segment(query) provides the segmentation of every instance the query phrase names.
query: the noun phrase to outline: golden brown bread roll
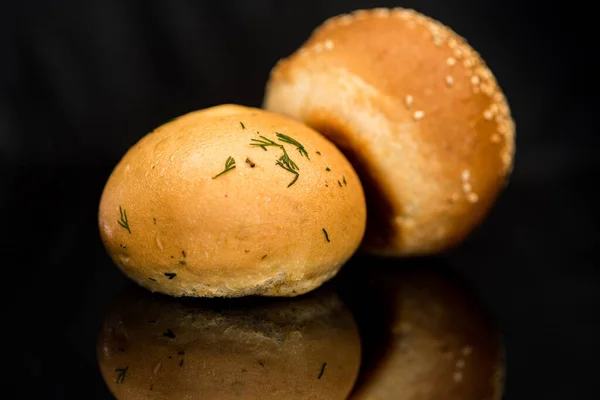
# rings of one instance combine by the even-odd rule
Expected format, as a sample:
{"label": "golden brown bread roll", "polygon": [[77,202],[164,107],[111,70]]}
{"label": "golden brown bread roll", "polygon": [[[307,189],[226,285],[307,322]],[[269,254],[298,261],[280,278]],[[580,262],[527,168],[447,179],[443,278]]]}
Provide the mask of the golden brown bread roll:
{"label": "golden brown bread roll", "polygon": [[231,105],[225,105],[187,114],[160,127],[143,138],[125,154],[106,183],[99,207],[99,224],[101,237],[110,255],[123,272],[139,284],[151,290],[177,296],[233,297],[246,295],[293,296],[308,292],[332,277],[358,247],[364,233],[366,218],[366,207],[361,183],[350,163],[334,145],[315,131],[292,119],[257,109]]}
{"label": "golden brown bread roll", "polygon": [[291,299],[246,298],[242,300],[177,299],[150,293],[137,287],[122,294],[111,307],[102,326],[97,343],[98,362],[107,386],[118,400],[167,399],[212,399],[217,400],[240,399],[306,399],[345,400],[352,388],[358,372],[360,361],[360,339],[353,317],[334,292],[323,288],[307,295]]}
{"label": "golden brown bread roll", "polygon": [[379,255],[398,256],[430,254],[448,249],[463,240],[484,217],[505,185],[512,168],[514,152],[514,126],[506,100],[493,75],[478,54],[457,34],[442,24],[411,10],[399,9],[360,10],[330,19],[317,29],[298,51],[275,66],[267,85],[264,106],[268,110],[290,116],[304,122],[324,134],[341,148],[359,173],[366,192],[369,214],[363,249]]}
{"label": "golden brown bread roll", "polygon": [[[504,369],[502,339],[474,294],[442,265],[430,260],[419,262],[404,261],[402,267],[395,262],[366,258],[361,260],[357,258],[345,267],[341,277],[348,294],[347,303],[358,322],[363,343],[363,364],[351,400],[498,400],[502,397]],[[357,290],[362,295],[356,296]]]}

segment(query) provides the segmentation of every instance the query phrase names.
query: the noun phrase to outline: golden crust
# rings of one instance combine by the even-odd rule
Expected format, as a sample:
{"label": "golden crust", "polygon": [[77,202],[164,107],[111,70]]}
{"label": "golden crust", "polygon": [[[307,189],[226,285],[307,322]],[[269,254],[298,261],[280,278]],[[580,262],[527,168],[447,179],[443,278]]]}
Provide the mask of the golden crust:
{"label": "golden crust", "polygon": [[399,256],[435,253],[450,248],[465,238],[484,217],[505,185],[513,164],[514,150],[514,126],[506,100],[493,75],[479,56],[461,37],[440,23],[411,10],[399,9],[362,10],[333,18],[324,23],[296,53],[276,65],[268,82],[264,104],[266,109],[298,119],[326,135],[344,151],[361,176],[369,206],[369,219],[363,247],[373,253]]}
{"label": "golden crust", "polygon": [[245,299],[241,305],[237,300],[212,302],[195,299],[178,299],[154,295],[142,289],[124,292],[115,302],[103,322],[97,343],[97,355],[101,373],[108,387],[117,399],[312,399],[346,399],[352,388],[359,371],[361,352],[358,330],[350,312],[333,292],[318,290],[307,295],[291,299]]}
{"label": "golden crust", "polygon": [[[99,207],[99,226],[102,239],[110,255],[123,272],[143,287],[175,296],[232,297],[248,295],[295,296],[313,289],[332,277],[359,246],[365,229],[366,209],[362,186],[352,166],[334,145],[315,131],[292,119],[253,108],[225,105],[187,114],[160,127],[133,146],[118,164],[106,184]],[[262,135],[284,146],[289,157],[298,167],[298,180],[288,187],[296,175],[275,164],[284,152],[279,146],[262,148],[249,145]],[[307,154],[302,154],[297,146],[279,141],[276,132],[288,135],[303,145]],[[229,156],[235,160],[235,168],[215,178],[224,168]]]}

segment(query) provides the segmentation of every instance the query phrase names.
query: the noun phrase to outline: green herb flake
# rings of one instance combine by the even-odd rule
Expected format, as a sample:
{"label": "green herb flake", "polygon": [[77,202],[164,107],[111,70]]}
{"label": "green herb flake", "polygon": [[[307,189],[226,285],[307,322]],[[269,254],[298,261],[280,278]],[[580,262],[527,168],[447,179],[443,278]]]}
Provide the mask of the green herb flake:
{"label": "green herb flake", "polygon": [[128,218],[126,213],[126,209],[124,209],[120,206],[119,205],[120,216],[120,220],[117,220],[118,224],[128,231],[131,235],[131,231],[128,222]]}
{"label": "green herb flake", "polygon": [[347,183],[345,178],[343,175],[342,180],[343,183],[346,187]]}
{"label": "green herb flake", "polygon": [[299,152],[301,156],[305,157],[310,160],[309,156],[303,145],[301,144],[297,141],[289,136],[285,135],[281,133],[276,133],[276,135],[281,142],[287,143],[292,145],[296,147]]}
{"label": "green herb flake", "polygon": [[337,181],[339,186],[342,187],[343,186],[341,182],[340,181],[339,179],[338,181]]}
{"label": "green herb flake", "polygon": [[124,368],[118,368],[113,371],[118,372],[117,378],[116,379],[116,383],[118,384],[122,384],[124,381],[129,367],[128,366]]}
{"label": "green herb flake", "polygon": [[322,230],[325,236],[327,242],[331,242],[330,241],[328,233],[325,228],[322,228]]}
{"label": "green herb flake", "polygon": [[183,259],[182,259],[178,262],[182,265],[186,265],[186,261]]}
{"label": "green herb flake", "polygon": [[[267,147],[277,147],[283,151],[283,155],[276,161],[276,165],[280,166],[283,169],[295,175],[294,179],[288,184],[288,188],[294,184],[297,180],[299,176],[298,172],[299,168],[295,163],[289,156],[284,146],[273,141],[261,135],[259,139],[251,139],[250,146],[256,146],[261,148],[265,151],[267,151]],[[304,148],[301,149],[305,152]]]}
{"label": "green herb flake", "polygon": [[240,120],[240,124],[243,130],[244,128],[245,130],[245,126],[243,122],[241,121]]}
{"label": "green herb flake", "polygon": [[328,172],[329,172],[332,170],[328,167],[327,166],[325,170]]}
{"label": "green herb flake", "polygon": [[177,274],[175,273],[165,273],[163,274],[169,278],[169,280],[170,280],[174,278],[174,276],[175,278]]}
{"label": "green herb flake", "polygon": [[320,151],[316,151],[317,156],[318,155],[321,155],[321,152]]}
{"label": "green herb flake", "polygon": [[174,339],[176,336],[171,329],[166,329],[168,330],[163,333],[163,336],[168,337]]}
{"label": "green herb flake", "polygon": [[323,375],[324,374],[327,363],[325,361],[322,366],[319,374],[317,379],[319,379],[320,380]]}
{"label": "green herb flake", "polygon": [[152,278],[149,277],[148,279],[154,282],[156,282],[156,279]]}
{"label": "green herb flake", "polygon": [[235,163],[235,159],[230,156],[229,156],[226,161],[225,165],[225,169],[221,172],[212,178],[213,179],[214,179],[230,171],[231,170],[236,168]]}

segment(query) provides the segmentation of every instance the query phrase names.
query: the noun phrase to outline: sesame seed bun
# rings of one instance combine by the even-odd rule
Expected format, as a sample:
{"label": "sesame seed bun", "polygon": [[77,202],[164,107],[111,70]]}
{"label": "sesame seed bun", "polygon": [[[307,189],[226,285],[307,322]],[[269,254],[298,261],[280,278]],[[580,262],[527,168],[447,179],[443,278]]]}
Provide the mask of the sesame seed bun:
{"label": "sesame seed bun", "polygon": [[[348,272],[352,275],[348,292],[347,302],[359,325],[363,342],[363,365],[353,394],[349,398],[353,400],[500,400],[504,389],[504,352],[501,338],[478,299],[468,287],[442,265],[430,260],[416,263],[406,262],[400,267],[397,262],[369,259],[369,269],[363,268],[367,260],[352,262],[345,268],[341,278]],[[357,289],[361,292],[360,300],[355,295]]]}
{"label": "sesame seed bun", "polygon": [[317,399],[342,400],[347,398],[358,374],[361,352],[358,330],[351,314],[332,290],[318,290],[307,295],[291,299],[256,298],[250,299],[176,299],[136,288],[127,290],[118,297],[105,317],[97,340],[97,358],[106,385],[118,400],[157,399],[249,399]]}
{"label": "sesame seed bun", "polygon": [[106,183],[99,206],[99,224],[101,237],[108,252],[119,268],[134,281],[151,290],[175,296],[234,297],[249,295],[293,296],[308,292],[332,277],[358,247],[363,236],[366,222],[366,206],[361,183],[351,164],[333,144],[317,132],[290,118],[257,109],[231,105],[225,105],[184,115],[160,127],[143,138],[124,155]]}
{"label": "sesame seed bun", "polygon": [[399,9],[360,10],[330,19],[320,26],[297,52],[274,67],[267,85],[264,106],[268,110],[296,118],[324,134],[341,148],[359,173],[367,196],[369,216],[363,247],[366,251],[385,256],[406,256],[436,253],[458,245],[483,219],[504,187],[512,168],[514,152],[514,126],[506,100],[493,75],[479,55],[457,34],[439,22],[411,10]]}

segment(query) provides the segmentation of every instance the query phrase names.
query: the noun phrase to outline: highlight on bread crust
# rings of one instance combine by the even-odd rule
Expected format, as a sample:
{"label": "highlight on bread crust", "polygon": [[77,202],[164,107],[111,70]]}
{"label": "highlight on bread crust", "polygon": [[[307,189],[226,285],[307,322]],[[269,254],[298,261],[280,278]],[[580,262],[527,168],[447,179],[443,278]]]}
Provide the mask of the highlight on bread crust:
{"label": "highlight on bread crust", "polygon": [[366,222],[366,206],[361,183],[351,164],[331,142],[317,132],[290,118],[253,108],[231,105],[224,105],[186,114],[162,126],[144,137],[125,154],[108,179],[100,201],[99,222],[101,237],[109,254],[121,270],[140,285],[152,290],[175,296],[218,297],[236,297],[248,295],[293,296],[308,292],[334,276],[347,259],[357,250],[363,236]]}
{"label": "highlight on bread crust", "polygon": [[118,400],[157,399],[261,399],[321,399],[342,400],[347,398],[358,374],[361,352],[358,330],[351,314],[333,291],[322,288],[304,296],[290,299],[259,298],[247,299],[178,299],[157,294],[136,287],[123,292],[112,305],[103,322],[97,343],[97,355],[101,373],[110,391]]}
{"label": "highlight on bread crust", "polygon": [[326,135],[346,154],[360,175],[367,198],[369,214],[363,249],[379,255],[406,256],[436,253],[457,245],[481,222],[506,184],[512,168],[515,148],[514,125],[507,102],[492,73],[478,54],[463,38],[441,23],[411,10],[403,9],[364,10],[332,18],[319,27],[297,52],[277,64],[272,71],[266,90],[264,105],[266,109],[298,119]]}

